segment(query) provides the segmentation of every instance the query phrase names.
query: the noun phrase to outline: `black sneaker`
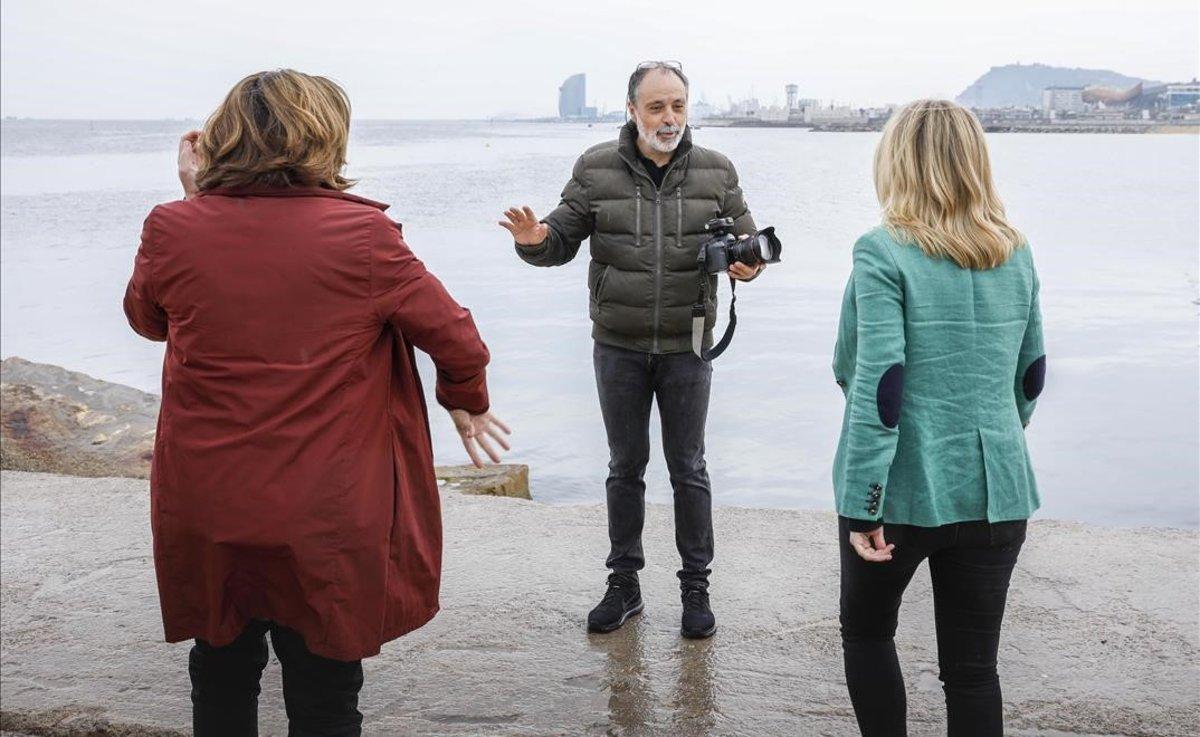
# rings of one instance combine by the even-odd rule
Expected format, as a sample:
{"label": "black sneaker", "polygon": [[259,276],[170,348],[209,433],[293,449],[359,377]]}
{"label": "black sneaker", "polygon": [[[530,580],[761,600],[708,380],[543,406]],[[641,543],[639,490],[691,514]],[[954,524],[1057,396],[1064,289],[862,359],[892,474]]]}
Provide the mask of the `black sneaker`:
{"label": "black sneaker", "polygon": [[640,593],[640,587],[636,573],[611,573],[608,577],[608,588],[601,602],[588,614],[587,631],[603,633],[611,632],[621,627],[628,618],[643,611],[643,603]]}
{"label": "black sneaker", "polygon": [[707,590],[702,588],[683,588],[681,596],[683,609],[681,621],[681,635],[686,638],[697,639],[702,639],[710,637],[716,632],[716,622],[709,603],[709,596]]}

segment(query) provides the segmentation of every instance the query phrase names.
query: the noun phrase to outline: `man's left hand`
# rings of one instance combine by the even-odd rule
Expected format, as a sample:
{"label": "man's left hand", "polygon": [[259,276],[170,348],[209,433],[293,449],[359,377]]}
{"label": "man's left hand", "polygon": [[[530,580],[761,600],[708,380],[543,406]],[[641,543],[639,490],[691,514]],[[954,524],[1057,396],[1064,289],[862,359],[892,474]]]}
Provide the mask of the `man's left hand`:
{"label": "man's left hand", "polygon": [[739,262],[735,262],[729,266],[728,272],[731,277],[740,281],[748,281],[758,275],[764,268],[765,264],[759,264],[753,267]]}

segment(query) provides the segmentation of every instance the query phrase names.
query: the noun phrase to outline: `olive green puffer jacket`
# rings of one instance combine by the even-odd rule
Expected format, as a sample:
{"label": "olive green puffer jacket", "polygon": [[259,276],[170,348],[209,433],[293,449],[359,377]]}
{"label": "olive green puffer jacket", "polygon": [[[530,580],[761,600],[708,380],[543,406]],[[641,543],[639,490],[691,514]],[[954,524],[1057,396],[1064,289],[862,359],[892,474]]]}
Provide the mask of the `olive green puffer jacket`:
{"label": "olive green puffer jacket", "polygon": [[[659,188],[655,184],[637,158],[635,125],[631,122],[622,127],[619,139],[589,148],[577,161],[558,207],[543,220],[550,229],[544,243],[531,247],[516,245],[520,258],[536,266],[562,265],[574,258],[582,241],[590,237],[591,262],[588,273],[593,338],[598,342],[650,353],[675,353],[691,351],[691,311],[698,298],[701,284],[697,260],[698,245],[706,238],[705,222],[718,217],[733,217],[735,234],[752,234],[756,229],[739,186],[736,170],[725,156],[692,144],[690,127],[686,130]],[[705,346],[711,345],[717,309],[717,278],[708,277]]]}

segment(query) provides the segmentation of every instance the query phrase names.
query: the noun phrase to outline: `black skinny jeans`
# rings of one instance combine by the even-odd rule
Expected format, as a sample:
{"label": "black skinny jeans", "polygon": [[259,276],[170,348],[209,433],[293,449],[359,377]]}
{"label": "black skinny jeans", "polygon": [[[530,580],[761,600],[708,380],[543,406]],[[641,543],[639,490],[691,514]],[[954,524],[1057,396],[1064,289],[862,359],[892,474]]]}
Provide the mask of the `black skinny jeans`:
{"label": "black skinny jeans", "polygon": [[610,453],[606,491],[611,551],[605,564],[615,572],[635,572],[644,567],[642,539],[645,511],[644,471],[649,460],[649,426],[652,401],[657,400],[662,430],[663,450],[674,494],[675,538],[683,566],[678,574],[683,587],[708,588],[709,565],[714,556],[710,484],[704,457],[704,437],[712,374],[712,365],[692,353],[650,354],[597,343],[594,348],[594,369]]}
{"label": "black skinny jeans", "polygon": [[270,631],[271,641],[282,668],[283,693],[289,724],[288,737],[360,737],[362,716],[357,707],[358,695],[364,681],[361,661],[337,661],[314,655],[309,651],[298,633],[273,623],[255,620],[229,645],[215,648],[199,638],[189,654],[189,674],[192,682],[193,732],[196,737],[257,737],[258,731],[257,716],[261,674],[268,661],[266,634]]}
{"label": "black skinny jeans", "polygon": [[940,680],[946,697],[949,737],[1000,737],[1003,733],[1002,697],[996,666],[1001,626],[1010,578],[1026,533],[1025,520],[990,524],[986,521],[964,522],[933,528],[884,524],[885,541],[896,544],[891,562],[873,563],[861,559],[848,542],[849,528],[844,517],[839,523],[841,570],[841,628],[847,685],[863,737],[904,737],[906,733],[906,695],[894,640],[902,594],[922,561],[928,558],[933,589]]}

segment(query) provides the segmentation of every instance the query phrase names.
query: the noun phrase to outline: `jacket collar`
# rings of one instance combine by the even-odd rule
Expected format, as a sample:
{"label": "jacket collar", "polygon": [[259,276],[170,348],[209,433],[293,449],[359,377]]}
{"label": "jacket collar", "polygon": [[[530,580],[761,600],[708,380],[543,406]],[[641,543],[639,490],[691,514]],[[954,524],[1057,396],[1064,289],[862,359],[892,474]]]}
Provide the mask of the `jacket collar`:
{"label": "jacket collar", "polygon": [[383,210],[387,210],[390,205],[341,191],[320,187],[274,187],[259,185],[251,185],[242,187],[224,187],[201,191],[198,196],[215,196],[238,197],[256,196],[273,197],[325,197],[345,200],[371,206]]}
{"label": "jacket collar", "polygon": [[[635,174],[640,174],[649,180],[649,175],[639,161],[639,152],[637,148],[637,141],[638,133],[635,120],[630,119],[620,130],[617,149],[620,156]],[[692,148],[691,126],[687,125],[684,130],[683,136],[667,167],[667,176],[664,180],[662,189],[667,189],[667,179],[676,179],[671,175],[674,170],[683,170],[686,166],[686,161]]]}

